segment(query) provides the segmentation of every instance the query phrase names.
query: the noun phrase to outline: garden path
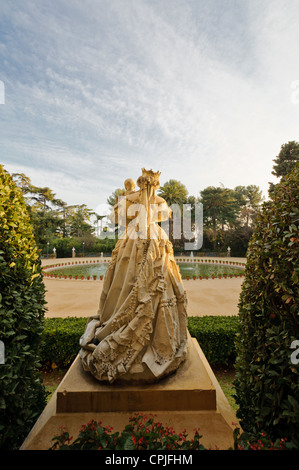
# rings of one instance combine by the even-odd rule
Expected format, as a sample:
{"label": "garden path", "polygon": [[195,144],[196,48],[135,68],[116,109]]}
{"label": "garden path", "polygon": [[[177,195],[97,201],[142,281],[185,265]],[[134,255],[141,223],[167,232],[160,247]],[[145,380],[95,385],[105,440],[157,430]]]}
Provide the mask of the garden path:
{"label": "garden path", "polygon": [[[97,313],[103,282],[100,280],[95,281],[91,280],[71,280],[44,278],[46,293],[47,308],[46,317],[65,317],[70,316],[87,317]],[[238,315],[238,305],[241,288],[244,277],[241,278],[224,279],[194,280],[192,279],[183,281],[186,290],[188,302],[188,316],[216,315]]]}

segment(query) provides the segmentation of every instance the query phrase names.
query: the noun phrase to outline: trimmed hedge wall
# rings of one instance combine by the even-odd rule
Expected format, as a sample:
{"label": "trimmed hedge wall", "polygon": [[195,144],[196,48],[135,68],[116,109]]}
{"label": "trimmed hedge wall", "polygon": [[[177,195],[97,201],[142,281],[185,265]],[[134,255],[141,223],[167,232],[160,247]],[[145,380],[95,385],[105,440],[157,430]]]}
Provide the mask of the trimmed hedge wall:
{"label": "trimmed hedge wall", "polygon": [[235,362],[236,357],[235,340],[238,324],[238,316],[205,316],[201,317],[188,317],[188,328],[191,336],[196,338],[208,361],[212,365],[228,365],[232,366]]}
{"label": "trimmed hedge wall", "polygon": [[55,365],[60,368],[64,368],[70,366],[78,353],[80,348],[79,344],[79,340],[84,331],[88,319],[85,317],[69,317],[65,318],[45,318],[45,326],[42,338],[42,350],[41,361],[44,366],[50,366]]}
{"label": "trimmed hedge wall", "polygon": [[[203,317],[188,317],[188,328],[191,335],[197,339],[207,359],[211,365],[233,365],[236,357],[235,350],[235,335],[237,330],[238,316],[205,316]],[[56,367],[63,368],[67,367],[72,363],[79,351],[79,338],[83,333],[88,319],[84,317],[68,317],[66,318],[46,318],[42,341],[42,348],[41,361],[44,367]]]}

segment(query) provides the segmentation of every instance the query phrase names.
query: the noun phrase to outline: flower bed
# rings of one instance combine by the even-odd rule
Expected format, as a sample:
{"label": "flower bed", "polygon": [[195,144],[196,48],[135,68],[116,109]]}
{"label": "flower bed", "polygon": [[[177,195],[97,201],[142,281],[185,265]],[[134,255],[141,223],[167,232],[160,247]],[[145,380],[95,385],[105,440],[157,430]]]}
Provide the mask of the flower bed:
{"label": "flower bed", "polygon": [[189,441],[185,430],[178,434],[171,427],[165,426],[154,419],[158,416],[150,413],[148,417],[142,413],[136,413],[129,418],[129,422],[121,433],[117,432],[112,432],[114,427],[108,426],[103,426],[102,423],[91,419],[87,425],[82,425],[81,429],[77,438],[72,443],[73,437],[69,435],[66,429],[62,429],[61,434],[53,438],[54,442],[50,450],[106,450],[203,450],[204,448],[200,441],[199,429],[194,429],[194,436]]}
{"label": "flower bed", "polygon": [[[104,426],[101,421],[98,422],[92,418],[87,424],[82,425],[78,435],[74,440],[65,427],[61,427],[61,433],[53,437],[53,444],[49,450],[121,450],[132,451],[139,450],[154,451],[161,450],[168,451],[172,450],[187,451],[210,450],[218,450],[218,446],[214,449],[205,448],[199,441],[203,437],[199,434],[200,428],[193,429],[194,435],[189,439],[185,429],[178,433],[171,427],[164,425],[156,419],[158,415],[150,413],[147,415],[141,412],[136,412],[133,416],[129,417],[129,422],[121,432],[113,432],[113,427],[108,425]],[[285,438],[278,439],[274,442],[264,433],[257,434],[256,436],[250,436],[245,433],[241,434],[238,424],[233,423],[235,427],[233,434],[234,442],[234,449],[231,448],[226,450],[283,450],[287,448],[287,442]]]}

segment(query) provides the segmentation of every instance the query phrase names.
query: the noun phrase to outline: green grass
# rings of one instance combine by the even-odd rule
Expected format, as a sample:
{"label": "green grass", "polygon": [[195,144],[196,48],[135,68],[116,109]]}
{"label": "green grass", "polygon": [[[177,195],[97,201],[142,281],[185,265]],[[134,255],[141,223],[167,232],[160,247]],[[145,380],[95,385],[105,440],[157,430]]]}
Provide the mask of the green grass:
{"label": "green grass", "polygon": [[234,368],[226,368],[218,367],[213,369],[213,371],[226,397],[230,405],[235,412],[237,411],[238,407],[233,396],[235,392],[233,382],[235,378],[235,372]]}
{"label": "green grass", "polygon": [[47,394],[47,404],[66,373],[66,370],[58,369],[54,369],[56,370],[48,371],[49,372],[42,371],[41,374],[43,380],[43,384],[46,390]]}

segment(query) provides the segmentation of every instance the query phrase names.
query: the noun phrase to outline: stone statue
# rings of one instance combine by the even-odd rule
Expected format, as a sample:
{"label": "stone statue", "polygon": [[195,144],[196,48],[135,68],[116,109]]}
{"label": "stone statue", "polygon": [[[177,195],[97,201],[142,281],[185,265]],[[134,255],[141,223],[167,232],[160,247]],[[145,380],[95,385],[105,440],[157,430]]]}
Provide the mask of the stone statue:
{"label": "stone statue", "polygon": [[135,181],[133,179],[129,178],[125,180],[124,184],[126,191],[126,195],[133,193],[135,190]]}
{"label": "stone statue", "polygon": [[117,242],[105,276],[98,314],[89,318],[85,331],[80,340],[80,356],[84,370],[88,371],[99,381],[122,383],[153,383],[175,371],[186,358],[187,350],[187,299],[179,269],[174,259],[173,248],[164,230],[157,223],[171,217],[171,212],[164,199],[154,194],[159,187],[159,172],[142,169],[142,174],[136,182],[140,189],[136,193],[134,180],[126,180],[126,194],[114,208],[113,212],[116,223],[125,224],[125,233]]}

